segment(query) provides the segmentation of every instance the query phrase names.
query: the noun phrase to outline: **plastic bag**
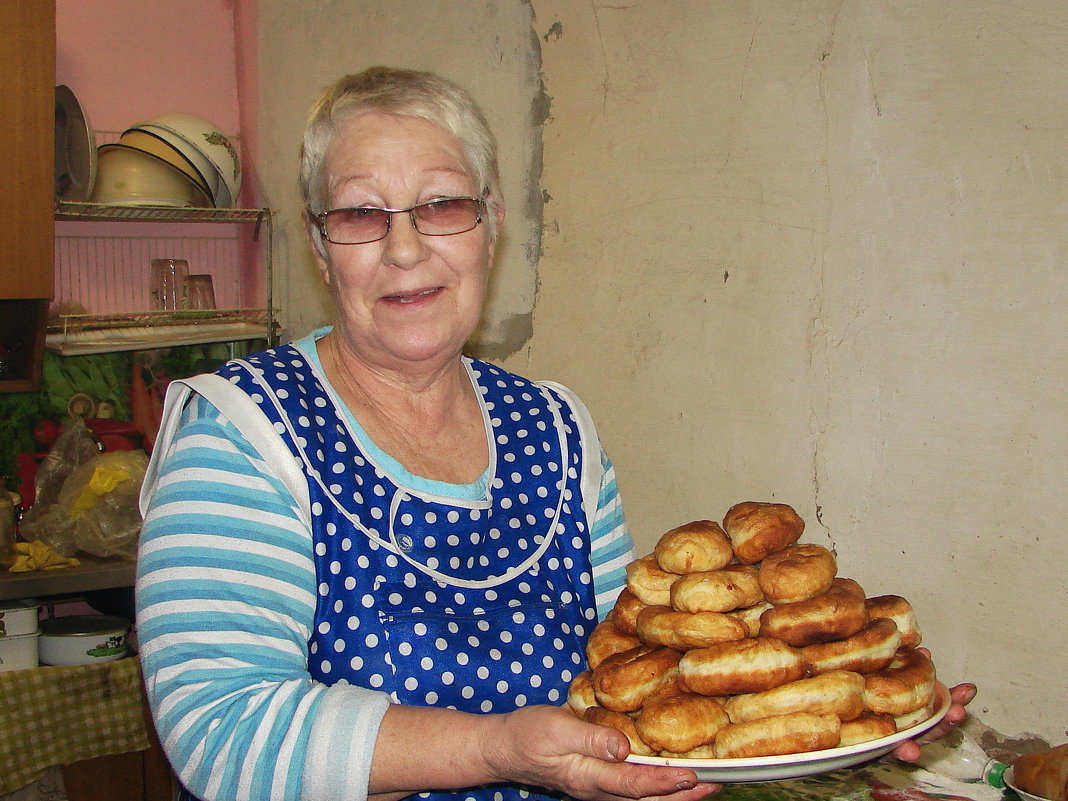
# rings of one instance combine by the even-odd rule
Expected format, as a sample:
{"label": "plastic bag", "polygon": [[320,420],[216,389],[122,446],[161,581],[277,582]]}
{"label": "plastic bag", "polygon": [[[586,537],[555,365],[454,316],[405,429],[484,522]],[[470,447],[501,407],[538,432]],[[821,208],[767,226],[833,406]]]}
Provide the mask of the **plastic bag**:
{"label": "plastic bag", "polygon": [[[21,530],[24,539],[42,541],[60,556],[69,557],[80,551],[99,557],[117,556],[130,559],[135,558],[142,520],[138,506],[138,498],[149,459],[143,450],[106,452],[93,457],[72,471],[64,481],[55,503],[41,510],[32,520],[23,519]],[[40,504],[36,504],[29,511],[35,511]]]}
{"label": "plastic bag", "polygon": [[24,520],[33,518],[35,509],[41,511],[55,504],[67,478],[75,469],[101,453],[92,434],[81,418],[74,418],[58,437],[50,450],[41,463],[34,478],[34,504],[26,513]]}

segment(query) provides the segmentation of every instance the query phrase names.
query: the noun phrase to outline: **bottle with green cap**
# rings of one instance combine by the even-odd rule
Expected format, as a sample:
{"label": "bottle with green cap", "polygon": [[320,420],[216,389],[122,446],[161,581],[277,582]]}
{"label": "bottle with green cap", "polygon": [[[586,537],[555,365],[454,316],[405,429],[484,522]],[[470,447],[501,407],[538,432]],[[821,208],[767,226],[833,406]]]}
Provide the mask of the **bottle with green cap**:
{"label": "bottle with green cap", "polygon": [[983,748],[962,729],[958,728],[938,740],[923,746],[917,764],[931,772],[965,781],[978,782],[997,788],[1004,788],[1004,774],[1009,766],[1005,763],[989,756]]}

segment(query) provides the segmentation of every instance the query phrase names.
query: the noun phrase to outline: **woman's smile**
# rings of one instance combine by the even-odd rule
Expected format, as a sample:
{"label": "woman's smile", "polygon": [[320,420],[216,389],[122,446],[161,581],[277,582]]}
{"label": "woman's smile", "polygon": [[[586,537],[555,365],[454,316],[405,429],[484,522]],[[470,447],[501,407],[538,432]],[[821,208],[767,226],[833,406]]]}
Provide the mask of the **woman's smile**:
{"label": "woman's smile", "polygon": [[429,301],[439,296],[445,289],[439,286],[420,290],[401,292],[385,296],[383,300],[387,302],[402,305],[410,305]]}

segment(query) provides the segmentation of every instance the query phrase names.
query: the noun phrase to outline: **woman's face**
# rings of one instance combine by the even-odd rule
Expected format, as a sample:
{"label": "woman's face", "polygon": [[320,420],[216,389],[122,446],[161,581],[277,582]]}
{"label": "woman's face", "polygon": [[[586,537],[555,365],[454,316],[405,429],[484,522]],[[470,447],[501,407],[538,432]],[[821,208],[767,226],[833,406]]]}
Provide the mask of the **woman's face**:
{"label": "woman's face", "polygon": [[[492,243],[486,222],[465,233],[445,236],[425,236],[414,230],[409,214],[393,214],[389,235],[380,241],[356,245],[326,244],[327,258],[319,260],[324,281],[330,288],[338,316],[335,328],[347,347],[369,363],[400,370],[456,357],[479,320],[492,261]],[[339,129],[327,151],[325,161],[327,209],[364,206],[404,208],[445,196],[480,197],[459,141],[448,132],[424,120],[375,112],[358,115]]]}

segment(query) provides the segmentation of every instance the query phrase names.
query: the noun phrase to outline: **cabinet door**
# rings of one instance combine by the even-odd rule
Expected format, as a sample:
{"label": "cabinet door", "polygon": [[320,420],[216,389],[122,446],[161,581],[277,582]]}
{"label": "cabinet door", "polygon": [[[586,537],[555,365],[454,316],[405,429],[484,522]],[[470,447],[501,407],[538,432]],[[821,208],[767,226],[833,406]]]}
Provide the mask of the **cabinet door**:
{"label": "cabinet door", "polygon": [[1,0],[0,5],[0,64],[4,64],[3,79],[0,83],[0,162],[3,166],[4,178],[0,183],[0,299],[38,299],[52,297],[54,248],[53,244],[55,61],[55,0]]}

